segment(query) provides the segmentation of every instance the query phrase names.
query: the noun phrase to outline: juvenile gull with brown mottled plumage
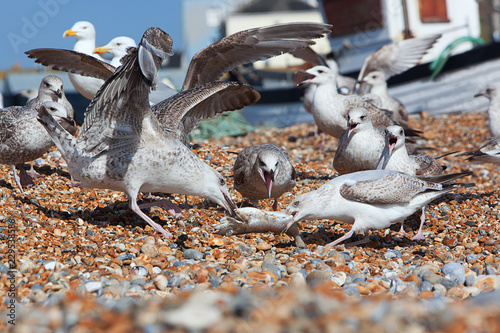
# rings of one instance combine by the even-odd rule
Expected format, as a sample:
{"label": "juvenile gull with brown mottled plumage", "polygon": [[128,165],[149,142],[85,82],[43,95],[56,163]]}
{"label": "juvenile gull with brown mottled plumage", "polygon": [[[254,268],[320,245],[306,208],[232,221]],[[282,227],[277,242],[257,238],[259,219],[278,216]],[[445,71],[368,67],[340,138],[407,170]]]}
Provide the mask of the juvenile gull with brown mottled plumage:
{"label": "juvenile gull with brown mottled plumage", "polygon": [[[167,237],[172,236],[139,209],[136,200],[139,191],[175,193],[201,196],[212,200],[233,214],[235,206],[229,195],[225,180],[218,172],[203,162],[172,134],[184,115],[191,111],[197,118],[209,117],[219,112],[217,106],[234,104],[240,107],[256,102],[259,94],[250,87],[235,83],[214,82],[185,91],[171,98],[165,107],[164,121],[160,122],[151,110],[148,100],[149,90],[158,84],[158,69],[162,61],[171,53],[172,41],[169,35],[158,28],[148,28],[137,48],[130,50],[123,60],[123,65],[115,71],[98,92],[87,110],[85,121],[76,139],[69,135],[46,114],[40,114],[40,120],[48,130],[67,163],[71,173],[85,187],[103,188],[122,191],[128,195],[130,208],[156,230]],[[236,90],[231,92],[231,99],[219,95],[227,88]]]}
{"label": "juvenile gull with brown mottled plumage", "polygon": [[[433,200],[452,190],[456,185],[445,183],[472,173],[468,172],[422,178],[409,175],[401,172],[386,170],[367,170],[348,174],[337,177],[323,185],[316,190],[300,195],[291,202],[287,208],[287,213],[293,216],[293,220],[289,222],[285,231],[295,223],[302,220],[335,219],[352,225],[351,230],[338,239],[326,245],[325,247],[332,247],[349,238],[356,232],[365,232],[369,230],[377,230],[386,228],[403,220]],[[362,241],[351,243],[350,245],[361,244],[368,241],[368,232]]]}
{"label": "juvenile gull with brown mottled plumage", "polygon": [[[20,191],[23,193],[22,185],[30,185],[34,184],[24,168],[23,164],[42,157],[54,144],[51,138],[45,129],[37,120],[37,111],[31,107],[25,106],[12,106],[0,110],[0,163],[7,164],[11,166],[16,184]],[[43,109],[54,118],[56,122],[64,126],[76,128],[74,121],[67,118],[67,111],[61,104],[51,101],[45,101],[38,107]],[[17,175],[15,168],[17,165],[20,170],[20,176]]]}
{"label": "juvenile gull with brown mottled plumage", "polygon": [[287,152],[282,148],[270,143],[257,146],[251,146],[247,147],[240,152],[234,164],[233,172],[235,189],[245,197],[254,202],[261,199],[274,198],[273,210],[277,209],[278,198],[284,193],[292,189],[295,185],[296,172],[289,159]]}

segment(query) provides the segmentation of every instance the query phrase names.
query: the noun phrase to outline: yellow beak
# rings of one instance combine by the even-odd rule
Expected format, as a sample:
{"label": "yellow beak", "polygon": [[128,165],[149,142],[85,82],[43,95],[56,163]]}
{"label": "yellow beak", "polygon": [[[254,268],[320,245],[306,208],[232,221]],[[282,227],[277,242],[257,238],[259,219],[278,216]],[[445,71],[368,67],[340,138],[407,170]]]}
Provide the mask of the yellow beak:
{"label": "yellow beak", "polygon": [[103,47],[98,47],[94,49],[93,53],[99,54],[103,53],[107,53],[108,52],[112,49],[104,47]]}
{"label": "yellow beak", "polygon": [[72,36],[76,35],[76,32],[71,29],[67,30],[63,33],[63,38],[66,37]]}

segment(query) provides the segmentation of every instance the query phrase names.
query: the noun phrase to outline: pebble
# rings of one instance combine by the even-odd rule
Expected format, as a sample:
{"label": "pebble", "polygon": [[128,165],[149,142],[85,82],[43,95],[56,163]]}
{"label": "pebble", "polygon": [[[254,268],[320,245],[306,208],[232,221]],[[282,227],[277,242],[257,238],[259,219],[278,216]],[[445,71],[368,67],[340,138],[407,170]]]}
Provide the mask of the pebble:
{"label": "pebble", "polygon": [[183,252],[183,257],[187,259],[202,260],[203,258],[203,253],[198,250],[194,249],[188,249]]}
{"label": "pebble", "polygon": [[465,281],[465,268],[461,265],[457,263],[451,262],[446,264],[441,268],[442,273],[450,280],[463,285]]}

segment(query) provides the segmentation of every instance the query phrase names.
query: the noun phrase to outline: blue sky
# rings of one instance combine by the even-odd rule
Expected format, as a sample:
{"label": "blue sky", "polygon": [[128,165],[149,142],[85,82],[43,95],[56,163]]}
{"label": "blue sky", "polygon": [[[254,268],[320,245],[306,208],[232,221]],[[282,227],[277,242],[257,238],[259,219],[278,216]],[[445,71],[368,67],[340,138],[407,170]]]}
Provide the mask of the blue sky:
{"label": "blue sky", "polygon": [[0,70],[11,68],[17,61],[24,68],[31,68],[35,67],[34,61],[25,55],[24,51],[31,49],[44,47],[55,48],[72,49],[75,42],[74,37],[62,38],[64,31],[71,28],[76,21],[89,21],[96,27],[96,42],[98,46],[106,44],[113,38],[119,36],[127,36],[139,41],[143,33],[148,27],[155,26],[161,28],[172,36],[174,43],[174,50],[182,48],[181,41],[182,33],[181,10],[182,0],[141,1],[135,0],[112,1],[108,0],[95,1],[69,0],[16,0],[12,1],[2,1],[0,5],[0,40],[2,47],[0,58]]}

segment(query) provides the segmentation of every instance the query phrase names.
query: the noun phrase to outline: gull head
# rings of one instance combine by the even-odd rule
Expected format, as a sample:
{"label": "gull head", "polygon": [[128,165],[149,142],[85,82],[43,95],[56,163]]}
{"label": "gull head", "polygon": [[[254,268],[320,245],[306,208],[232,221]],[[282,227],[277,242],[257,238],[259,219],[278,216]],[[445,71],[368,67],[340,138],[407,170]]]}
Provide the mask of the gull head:
{"label": "gull head", "polygon": [[368,111],[364,108],[356,108],[349,111],[348,116],[348,137],[352,137],[355,132],[368,126],[371,124],[371,119]]}
{"label": "gull head", "polygon": [[122,57],[127,54],[127,48],[132,47],[136,47],[135,41],[131,38],[125,36],[121,36],[112,39],[109,43],[101,47],[97,47],[93,52],[97,54],[106,53],[110,53],[114,57]]}
{"label": "gull head", "polygon": [[79,21],[75,23],[71,29],[67,30],[63,33],[63,37],[65,37],[74,36],[77,40],[84,39],[95,39],[96,32],[94,27],[93,24],[87,21]]}
{"label": "gull head", "polygon": [[39,87],[39,94],[50,96],[54,99],[52,100],[57,100],[58,98],[62,98],[63,90],[63,81],[58,77],[54,75],[48,75],[43,78]]}
{"label": "gull head", "polygon": [[336,87],[336,75],[333,70],[325,66],[316,66],[311,68],[304,72],[306,79],[298,84],[300,86],[304,84],[324,85],[325,84],[334,84]]}
{"label": "gull head", "polygon": [[368,73],[364,78],[363,76],[362,82],[367,83],[371,85],[374,85],[385,84],[386,81],[385,76],[381,71],[375,71]]}
{"label": "gull head", "polygon": [[401,126],[397,125],[390,125],[392,126],[388,126],[385,130],[385,136],[386,146],[387,146],[389,150],[389,154],[390,154],[396,149],[404,145],[405,143],[405,137],[404,130]]}
{"label": "gull head", "polygon": [[278,157],[271,151],[267,150],[263,150],[257,155],[256,166],[259,174],[261,178],[264,182],[267,190],[269,198],[271,198],[272,189],[275,179],[278,175],[280,168],[280,163]]}
{"label": "gull head", "polygon": [[74,120],[68,118],[67,116],[67,112],[65,107],[59,103],[52,101],[46,101],[40,106],[41,112],[50,114],[54,119],[54,120],[60,124],[66,123],[72,126],[76,126]]}

